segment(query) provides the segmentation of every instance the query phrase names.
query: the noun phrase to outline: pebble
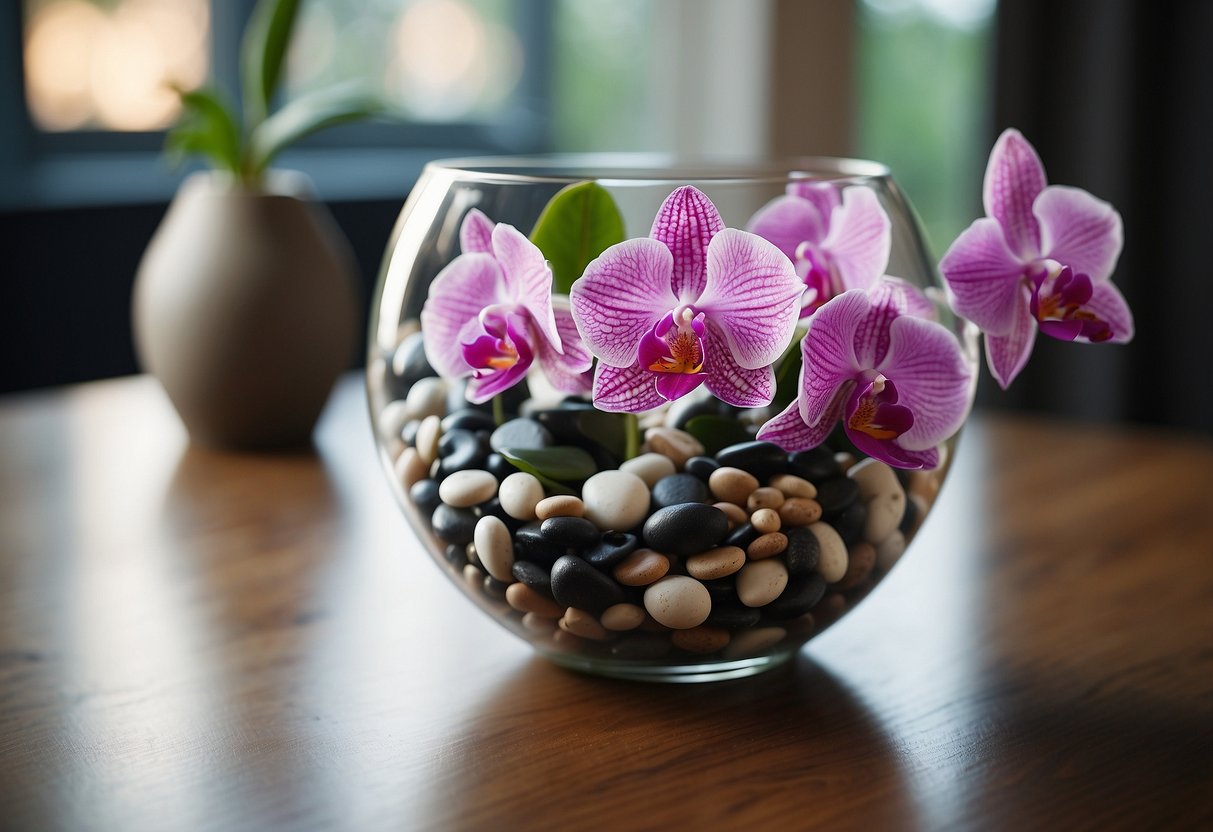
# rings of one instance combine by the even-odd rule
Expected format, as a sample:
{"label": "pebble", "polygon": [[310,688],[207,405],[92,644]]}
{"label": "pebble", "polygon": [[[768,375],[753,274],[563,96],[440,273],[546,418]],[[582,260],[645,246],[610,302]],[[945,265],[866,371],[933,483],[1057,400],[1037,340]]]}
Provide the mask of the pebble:
{"label": "pebble", "polygon": [[764,482],[771,477],[787,471],[789,466],[786,452],[776,444],[763,441],[749,441],[724,448],[716,454],[716,459],[722,467],[733,467],[743,469]]}
{"label": "pebble", "polygon": [[608,607],[626,600],[622,588],[616,583],[579,557],[572,555],[565,555],[556,560],[551,570],[551,584],[554,600],[567,607],[574,607],[594,613],[600,613]]}
{"label": "pebble", "polygon": [[410,489],[418,482],[427,478],[428,466],[417,449],[412,447],[406,447],[396,461],[394,466],[396,475],[404,487]]}
{"label": "pebble", "polygon": [[445,433],[458,429],[476,431],[486,430],[490,432],[496,428],[493,418],[489,413],[471,408],[464,407],[451,412],[442,419],[442,427]]}
{"label": "pebble", "polygon": [[479,519],[474,528],[474,539],[476,554],[480,562],[492,577],[503,582],[513,582],[512,568],[514,563],[514,552],[512,535],[504,522],[493,516],[484,516]]}
{"label": "pebble", "polygon": [[671,634],[671,641],[674,646],[685,651],[700,654],[709,654],[717,652],[725,648],[731,639],[731,634],[727,629],[705,625],[701,625],[690,629],[679,630]]}
{"label": "pebble", "polygon": [[542,635],[551,633],[556,624],[555,620],[551,618],[545,618],[534,613],[527,613],[522,616],[521,622],[524,628],[531,632]]}
{"label": "pebble", "polygon": [[385,439],[401,437],[405,424],[409,421],[405,400],[395,400],[387,404],[380,412],[376,423],[378,428],[379,435]]}
{"label": "pebble", "polygon": [[481,504],[496,496],[498,484],[496,478],[485,470],[465,470],[452,473],[441,482],[439,489],[440,497],[444,503],[459,508],[465,508]]}
{"label": "pebble", "polygon": [[542,618],[553,619],[560,618],[564,613],[564,608],[555,602],[524,583],[517,582],[509,585],[505,592],[506,601],[512,608],[520,612],[533,614]]}
{"label": "pebble", "polygon": [[904,533],[899,530],[893,533],[876,547],[877,557],[877,567],[883,572],[887,572],[900,558],[906,549],[907,543]]}
{"label": "pebble", "polygon": [[643,607],[626,602],[614,605],[604,610],[599,619],[602,626],[607,630],[619,632],[636,629],[643,623],[647,614]]}
{"label": "pebble", "polygon": [[650,490],[643,480],[635,474],[620,470],[599,471],[583,483],[581,498],[585,505],[585,517],[600,529],[624,531],[634,528],[644,521],[650,506]]}
{"label": "pebble", "polygon": [[583,554],[584,559],[589,563],[597,568],[605,570],[613,567],[633,552],[639,544],[639,540],[636,535],[622,532],[607,532],[601,535],[600,540]]}
{"label": "pebble", "polygon": [[550,572],[540,565],[526,560],[515,560],[511,570],[511,574],[515,580],[524,584],[547,597],[551,597]]}
{"label": "pebble", "polygon": [[705,455],[705,448],[696,438],[684,431],[673,428],[663,427],[657,427],[646,430],[645,437],[646,450],[658,453],[670,459],[678,470],[682,470],[686,463],[691,457]]}
{"label": "pebble", "polygon": [[437,375],[425,356],[423,335],[419,332],[413,332],[403,339],[393,354],[391,360],[392,371],[404,384],[411,385],[423,378]]}
{"label": "pebble", "polygon": [[693,578],[685,576],[667,576],[646,589],[644,595],[644,606],[650,616],[659,623],[672,629],[683,630],[699,626],[706,621],[712,606],[711,596],[703,584]]}
{"label": "pebble", "polygon": [[576,517],[553,517],[543,521],[540,527],[540,533],[547,540],[559,547],[566,547],[576,549],[586,549],[597,544],[600,538],[600,533],[596,526],[587,519]]}
{"label": "pebble", "polygon": [[719,509],[707,504],[689,503],[662,508],[653,513],[644,524],[643,537],[646,545],[665,554],[680,555],[689,555],[704,551],[716,545],[728,533],[728,519]]}
{"label": "pebble", "polygon": [[674,463],[666,456],[656,453],[645,453],[624,462],[619,466],[619,470],[625,471],[641,478],[649,488],[653,488],[655,484],[663,478],[676,473]]}
{"label": "pebble", "polygon": [[895,495],[881,495],[868,502],[866,506],[866,517],[862,538],[869,543],[877,545],[897,531],[904,515],[907,502],[904,492],[900,491]]}
{"label": "pebble", "polygon": [[763,509],[777,509],[785,502],[786,498],[782,492],[775,488],[768,486],[756,488],[746,499],[746,508],[751,512]]}
{"label": "pebble", "polygon": [[782,522],[779,514],[774,510],[770,508],[761,508],[753,512],[750,518],[750,522],[756,531],[762,534],[766,534],[776,532],[781,528]]}
{"label": "pebble", "polygon": [[545,448],[551,445],[553,440],[550,432],[540,424],[532,419],[518,418],[506,422],[494,430],[490,438],[491,449],[498,452],[508,448],[521,450]]}
{"label": "pebble", "polygon": [[834,518],[855,503],[859,496],[859,487],[853,480],[843,477],[835,477],[819,483],[817,501],[820,505],[824,516],[828,519]]}
{"label": "pebble", "polygon": [[761,619],[762,615],[760,609],[745,607],[734,601],[734,606],[718,606],[714,597],[712,611],[707,620],[708,624],[733,630],[741,630],[755,626]]}
{"label": "pebble", "polygon": [[411,386],[406,398],[405,411],[409,419],[423,419],[429,416],[434,415],[441,417],[446,411],[447,382],[441,378],[433,377],[419,379]]}
{"label": "pebble", "polygon": [[787,631],[780,627],[771,626],[748,630],[735,635],[724,652],[724,657],[729,659],[740,658],[761,654],[780,642],[787,635]]}
{"label": "pebble", "polygon": [[703,481],[691,474],[685,473],[674,473],[660,479],[652,486],[651,495],[651,503],[654,508],[661,508],[682,503],[705,502],[709,496],[709,490]]}
{"label": "pebble", "polygon": [[719,463],[712,457],[702,456],[694,456],[687,460],[684,467],[685,472],[695,476],[706,483],[712,473],[720,467]]}
{"label": "pebble", "polygon": [[503,510],[512,517],[519,520],[528,521],[536,519],[536,506],[544,497],[544,489],[539,480],[529,473],[519,472],[508,475],[501,483],[498,490],[499,497]]}
{"label": "pebble", "polygon": [[622,640],[611,645],[611,655],[620,658],[650,660],[660,658],[671,651],[671,641],[662,633],[641,632],[630,634]]}
{"label": "pebble", "polygon": [[428,467],[438,458],[438,446],[441,436],[441,419],[436,415],[430,415],[423,419],[418,428],[415,447],[420,456],[422,462]]}
{"label": "pebble", "polygon": [[848,452],[839,452],[834,454],[834,458],[841,472],[845,473],[856,464],[857,460],[855,456]]}
{"label": "pebble", "polygon": [[786,500],[780,507],[778,512],[783,524],[790,526],[805,526],[820,520],[823,514],[822,506],[813,498],[793,497]]}
{"label": "pebble", "polygon": [[536,517],[540,520],[545,520],[554,517],[583,517],[585,513],[585,505],[581,499],[575,496],[567,495],[554,495],[543,499],[538,502],[535,509]]}
{"label": "pebble", "polygon": [[626,586],[647,586],[663,578],[670,570],[670,560],[663,554],[647,549],[639,549],[628,555],[625,559],[615,566],[612,573],[616,581]]}
{"label": "pebble", "polygon": [[734,526],[744,524],[749,522],[749,518],[745,510],[736,504],[721,501],[714,504],[714,507],[724,512],[731,525]]}
{"label": "pebble", "polygon": [[748,547],[760,534],[748,521],[733,529],[726,537],[724,541],[726,545],[735,546],[744,549]]}
{"label": "pebble", "polygon": [[708,484],[712,494],[719,500],[733,503],[741,506],[745,505],[749,495],[758,488],[758,481],[754,475],[736,467],[722,466],[712,473],[709,479]]}
{"label": "pebble", "polygon": [[831,523],[848,547],[860,541],[863,537],[868,512],[867,505],[861,501],[857,500],[832,519]]}
{"label": "pebble", "polygon": [[523,526],[514,532],[514,543],[517,556],[540,565],[546,568],[550,568],[558,558],[565,554],[564,550],[548,540],[541,534],[539,524]]}
{"label": "pebble", "polygon": [[793,577],[789,577],[788,584],[779,597],[763,608],[763,614],[778,620],[792,619],[804,615],[819,603],[825,594],[827,587],[825,580],[819,575],[812,574]]}
{"label": "pebble", "polygon": [[440,503],[431,514],[431,526],[435,535],[445,542],[464,545],[473,541],[475,527],[479,518],[471,509],[459,508]]}
{"label": "pebble", "polygon": [[784,560],[790,574],[795,576],[808,574],[816,569],[819,561],[820,553],[820,544],[816,535],[807,528],[798,527],[786,530],[785,534],[787,538],[788,544],[784,554]]}
{"label": "pebble", "polygon": [[509,475],[518,471],[513,465],[500,454],[495,452],[489,454],[486,459],[485,468],[491,473],[500,481],[508,477]]}
{"label": "pebble", "polygon": [[817,569],[827,583],[833,584],[841,580],[846,574],[848,558],[847,548],[843,540],[831,525],[823,522],[819,522],[806,527],[814,535],[819,545],[819,559]]}
{"label": "pebble", "polygon": [[580,637],[595,641],[603,641],[608,640],[610,636],[605,628],[600,624],[595,616],[588,612],[571,606],[559,620],[559,627],[564,631]]}
{"label": "pebble", "polygon": [[686,569],[691,577],[704,581],[722,578],[737,572],[743,567],[746,561],[746,554],[741,548],[734,546],[722,546],[688,557],[685,563]]}
{"label": "pebble", "polygon": [[817,497],[817,488],[812,482],[792,474],[779,474],[770,479],[769,486],[776,488],[788,498],[795,497],[813,499]]}
{"label": "pebble", "polygon": [[666,423],[673,428],[684,429],[687,423],[693,418],[703,415],[720,415],[720,402],[711,396],[704,396],[688,395],[675,400],[670,406],[666,414]]}
{"label": "pebble", "polygon": [[788,571],[782,561],[774,558],[760,561],[747,563],[738,574],[736,581],[738,597],[744,605],[754,608],[765,606],[778,598],[785,588],[789,579]]}
{"label": "pebble", "polygon": [[861,541],[850,548],[847,569],[841,581],[836,585],[836,589],[845,591],[857,587],[867,580],[875,566],[877,558],[877,550],[873,544]]}
{"label": "pebble", "polygon": [[462,572],[462,577],[466,585],[474,592],[479,592],[482,587],[483,579],[483,574],[480,569],[473,565],[469,564],[463,567]]}
{"label": "pebble", "polygon": [[447,544],[444,548],[443,554],[444,558],[452,565],[460,568],[467,563],[465,552],[466,552],[466,547],[453,544]]}
{"label": "pebble", "polygon": [[762,534],[749,544],[746,550],[747,557],[751,560],[760,560],[773,557],[787,549],[787,538],[782,532],[772,532],[766,534]]}
{"label": "pebble", "polygon": [[830,449],[823,445],[811,449],[789,455],[789,464],[792,473],[819,486],[825,480],[838,477],[841,473]]}

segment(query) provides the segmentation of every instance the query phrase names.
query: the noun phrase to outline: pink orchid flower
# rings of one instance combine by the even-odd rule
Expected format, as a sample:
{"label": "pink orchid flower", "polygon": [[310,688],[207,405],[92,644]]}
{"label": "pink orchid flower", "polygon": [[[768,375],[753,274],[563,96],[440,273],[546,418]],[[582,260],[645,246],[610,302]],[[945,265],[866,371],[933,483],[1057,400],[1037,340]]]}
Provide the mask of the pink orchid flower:
{"label": "pink orchid flower", "polygon": [[985,174],[983,200],[987,217],[977,220],[957,238],[941,260],[940,269],[950,289],[954,310],[984,331],[988,364],[996,380],[1005,389],[1025,365],[1031,353],[1037,329],[1054,338],[1071,341],[1124,343],[1132,339],[1134,328],[1131,312],[1120,292],[1108,281],[1123,246],[1122,220],[1112,206],[1077,188],[1046,185],[1045,171],[1035,150],[1017,130],[1007,129],[993,147]]}
{"label": "pink orchid flower", "polygon": [[521,380],[536,359],[554,387],[562,392],[577,394],[590,391],[588,372],[594,360],[581,341],[570,312],[552,308],[552,273],[539,249],[511,225],[493,222],[474,208],[465,217],[460,230],[462,253],[448,264],[434,280],[420,316],[427,359],[440,375],[447,378],[471,377],[466,396],[472,403],[484,403]]}
{"label": "pink orchid flower", "polygon": [[871,290],[852,289],[830,300],[815,313],[801,345],[803,361],[797,400],[759,430],[758,437],[794,452],[818,446],[829,436],[841,417],[846,434],[859,451],[899,468],[935,468],[939,463],[938,445],[957,431],[966,416],[971,396],[972,371],[956,338],[942,325],[913,314],[905,289],[892,281],[883,281]]}
{"label": "pink orchid flower", "polygon": [[709,197],[689,185],[675,190],[660,208],[648,238],[632,239],[606,249],[571,287],[570,298],[573,317],[590,351],[599,359],[593,390],[594,406],[607,411],[641,412],[683,396],[703,384],[719,399],[742,408],[767,405],[776,392],[772,365],[793,338],[803,286],[788,259],[772,243],[740,230],[727,228]]}
{"label": "pink orchid flower", "polygon": [[801,181],[789,184],[786,194],[773,200],[757,212],[750,221],[749,230],[775,244],[792,261],[805,286],[800,317],[808,317],[833,297],[849,289],[869,288],[879,280],[888,264],[891,246],[891,224],[873,189],[851,185],[840,192],[836,186],[824,182]]}

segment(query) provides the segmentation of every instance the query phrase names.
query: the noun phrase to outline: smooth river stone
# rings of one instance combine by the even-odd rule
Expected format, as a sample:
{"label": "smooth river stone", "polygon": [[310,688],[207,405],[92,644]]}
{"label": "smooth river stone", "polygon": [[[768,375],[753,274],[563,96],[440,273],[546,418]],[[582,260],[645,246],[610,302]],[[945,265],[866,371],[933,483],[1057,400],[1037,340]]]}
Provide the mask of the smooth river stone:
{"label": "smooth river stone", "polygon": [[705,502],[709,496],[709,489],[702,480],[688,473],[673,473],[662,478],[652,486],[651,501],[654,507],[661,508],[682,503]]}
{"label": "smooth river stone", "polygon": [[587,611],[597,615],[612,605],[626,601],[622,588],[608,577],[579,557],[566,554],[557,560],[551,570],[551,583],[552,593],[556,601],[564,606]]}
{"label": "smooth river stone", "polygon": [[485,470],[464,470],[452,473],[441,482],[439,489],[440,498],[444,503],[459,508],[466,508],[483,503],[495,496],[498,484],[496,478]]}
{"label": "smooth river stone", "polygon": [[773,619],[782,620],[796,618],[811,610],[824,596],[827,586],[823,578],[816,574],[789,577],[787,585],[780,596],[763,608],[763,613]]}
{"label": "smooth river stone", "polygon": [[748,498],[759,486],[758,480],[755,476],[740,468],[728,466],[722,466],[712,473],[708,482],[712,494],[716,499],[736,504],[740,506],[745,506]]}
{"label": "smooth river stone", "polygon": [[711,597],[706,587],[694,578],[683,576],[667,576],[646,589],[644,595],[644,605],[650,616],[659,623],[672,629],[683,630],[699,626],[707,620],[712,608]]}
{"label": "smooth river stone", "polygon": [[646,545],[662,553],[684,556],[708,550],[721,541],[728,532],[728,519],[723,512],[711,505],[694,503],[688,503],[663,508],[653,513],[644,524],[643,535]]}
{"label": "smooth river stone", "polygon": [[636,535],[623,532],[607,532],[602,534],[601,539],[583,553],[584,559],[592,565],[603,570],[610,569],[623,560],[637,548],[639,540]]}
{"label": "smooth river stone", "polygon": [[816,538],[819,545],[819,559],[817,569],[826,582],[832,584],[842,580],[846,573],[848,562],[848,554],[846,544],[833,527],[826,523],[818,522],[806,527]]}
{"label": "smooth river stone", "polygon": [[432,415],[443,416],[446,410],[447,382],[440,378],[432,377],[418,380],[410,389],[406,398],[406,413],[410,419],[423,419]]}
{"label": "smooth river stone", "polygon": [[666,575],[671,567],[669,558],[662,554],[649,549],[638,549],[630,554],[621,562],[614,567],[612,573],[616,581],[626,586],[638,587],[652,584]]}
{"label": "smooth river stone", "polygon": [[690,576],[700,580],[711,580],[725,577],[734,574],[742,568],[746,561],[746,553],[741,549],[734,546],[722,546],[688,557],[685,563],[686,569]]}
{"label": "smooth river stone", "polygon": [[647,450],[661,454],[669,458],[678,470],[682,469],[689,458],[696,456],[702,456],[705,452],[705,448],[695,437],[684,431],[673,428],[658,427],[647,430],[645,436]]}
{"label": "smooth river stone", "polygon": [[607,608],[600,617],[600,622],[605,629],[618,632],[632,630],[640,626],[645,621],[646,613],[643,607],[629,603],[620,603]]}
{"label": "smooth river stone", "polygon": [[508,476],[502,481],[498,491],[501,504],[505,512],[515,519],[528,521],[536,519],[536,506],[544,497],[544,488],[537,478],[527,472],[516,472]]}
{"label": "smooth river stone", "polygon": [[743,604],[752,608],[763,607],[778,598],[788,584],[789,576],[785,565],[779,559],[769,559],[746,564],[737,575],[736,581],[738,596]]}
{"label": "smooth river stone", "polygon": [[479,519],[474,529],[474,542],[477,556],[480,562],[493,578],[503,582],[510,582],[514,580],[512,570],[514,562],[513,539],[508,527],[499,518],[492,516],[484,516]]}
{"label": "smooth river stone", "polygon": [[794,576],[807,575],[815,570],[819,562],[821,548],[817,536],[806,527],[798,527],[785,530],[785,534],[787,538],[787,547],[784,552],[784,560],[790,574]]}
{"label": "smooth river stone", "polygon": [[507,421],[493,431],[490,440],[490,445],[493,451],[499,452],[503,449],[510,448],[522,450],[544,448],[552,445],[552,437],[549,431],[533,419],[520,418]]}
{"label": "smooth river stone", "polygon": [[651,488],[663,478],[676,473],[675,465],[667,456],[650,452],[638,456],[620,464],[619,469],[634,474],[639,477]]}
{"label": "smooth river stone", "polygon": [[543,537],[557,546],[578,549],[587,549],[597,544],[601,534],[595,525],[585,518],[573,517],[553,517],[543,521],[540,527],[540,531]]}
{"label": "smooth river stone", "polygon": [[726,447],[716,454],[716,458],[722,467],[735,467],[746,471],[765,482],[771,477],[788,471],[789,465],[786,452],[776,444],[763,441],[750,441]]}
{"label": "smooth river stone", "polygon": [[585,505],[585,517],[601,530],[627,531],[636,527],[643,521],[648,513],[650,498],[649,488],[639,476],[620,470],[607,470],[594,475],[583,483],[581,498]]}
{"label": "smooth river stone", "polygon": [[445,542],[464,545],[473,541],[474,532],[478,519],[477,515],[470,509],[458,508],[442,503],[437,506],[431,516],[431,526],[435,535]]}
{"label": "smooth river stone", "polygon": [[581,499],[572,495],[554,495],[543,499],[536,505],[536,516],[540,521],[555,517],[565,516],[576,517],[585,517],[585,505]]}

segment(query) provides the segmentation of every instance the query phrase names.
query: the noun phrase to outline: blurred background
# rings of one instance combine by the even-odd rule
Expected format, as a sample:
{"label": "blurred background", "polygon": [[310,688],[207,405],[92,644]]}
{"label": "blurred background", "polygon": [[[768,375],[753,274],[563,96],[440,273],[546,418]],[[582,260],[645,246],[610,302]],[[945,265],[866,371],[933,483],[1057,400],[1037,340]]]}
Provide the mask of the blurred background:
{"label": "blurred background", "polygon": [[[1130,347],[1085,347],[1044,343],[1009,395],[983,376],[979,401],[986,407],[1021,408],[1083,420],[1161,423],[1213,434],[1213,354],[1206,337],[1213,299],[1205,241],[1213,230],[1209,136],[1213,134],[1213,68],[1205,44],[1213,32],[1213,3],[1194,0],[549,0],[307,0],[288,62],[286,96],[351,78],[369,79],[401,118],[333,129],[288,152],[278,164],[306,171],[352,242],[360,265],[366,308],[393,221],[426,159],[456,155],[558,151],[656,151],[701,156],[851,155],[886,162],[920,213],[936,257],[980,212],[980,182],[988,150],[1001,128],[1017,125],[1042,153],[1051,181],[1082,187],[1114,203],[1125,217],[1127,244],[1115,277],[1137,313],[1138,337]],[[194,87],[208,78],[235,100],[239,43],[253,0],[9,0],[0,14],[0,393],[136,372],[130,333],[130,289],[138,261],[187,168],[172,169],[159,154],[179,107],[167,84]]]}

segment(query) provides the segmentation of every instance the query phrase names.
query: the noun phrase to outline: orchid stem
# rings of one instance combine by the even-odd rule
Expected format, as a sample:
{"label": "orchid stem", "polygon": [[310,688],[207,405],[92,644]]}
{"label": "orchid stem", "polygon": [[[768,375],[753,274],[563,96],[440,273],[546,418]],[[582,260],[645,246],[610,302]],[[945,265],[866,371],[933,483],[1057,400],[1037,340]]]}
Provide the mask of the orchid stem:
{"label": "orchid stem", "polygon": [[502,395],[498,394],[492,398],[492,410],[494,423],[499,427],[505,423],[506,417],[504,401]]}
{"label": "orchid stem", "polygon": [[625,450],[624,454],[625,460],[633,459],[640,453],[641,438],[638,417],[633,413],[624,413],[625,435]]}

